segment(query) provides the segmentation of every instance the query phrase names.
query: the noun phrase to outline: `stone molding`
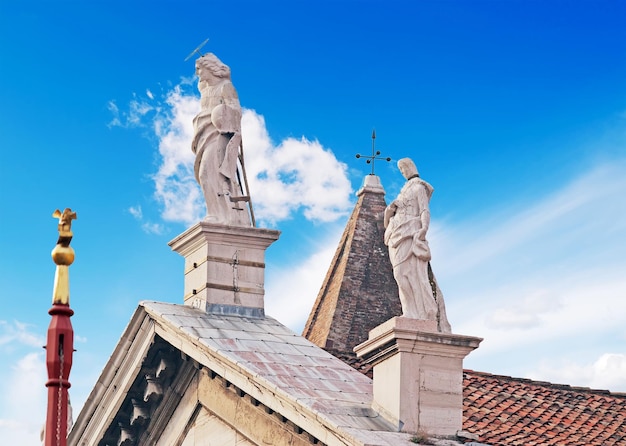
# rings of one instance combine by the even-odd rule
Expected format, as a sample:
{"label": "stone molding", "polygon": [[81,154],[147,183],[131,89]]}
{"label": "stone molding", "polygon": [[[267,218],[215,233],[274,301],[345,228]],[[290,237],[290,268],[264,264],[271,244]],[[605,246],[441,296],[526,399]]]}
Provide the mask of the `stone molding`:
{"label": "stone molding", "polygon": [[171,248],[185,258],[183,299],[185,304],[207,311],[213,308],[240,308],[248,316],[256,312],[249,309],[260,309],[261,318],[264,313],[264,290],[265,250],[279,237],[280,232],[275,230],[247,227],[237,227],[201,221],[168,243]]}
{"label": "stone molding", "polygon": [[383,187],[379,177],[375,175],[370,174],[365,176],[362,187],[357,191],[356,195],[360,196],[366,193],[371,193],[376,194],[385,195],[385,191]]}
{"label": "stone molding", "polygon": [[482,338],[437,332],[437,321],[411,319],[403,317],[395,317],[370,331],[368,340],[356,346],[354,350],[358,357],[374,365],[399,352],[426,354],[433,354],[463,359],[468,354],[479,346]]}
{"label": "stone molding", "polygon": [[373,371],[374,378],[372,407],[395,426],[398,431],[415,433],[419,431],[432,435],[454,436],[462,427],[463,396],[462,392],[463,372],[463,358],[479,346],[481,338],[436,332],[436,322],[410,319],[402,317],[395,317],[370,331],[369,339],[353,349],[358,357],[374,366]]}

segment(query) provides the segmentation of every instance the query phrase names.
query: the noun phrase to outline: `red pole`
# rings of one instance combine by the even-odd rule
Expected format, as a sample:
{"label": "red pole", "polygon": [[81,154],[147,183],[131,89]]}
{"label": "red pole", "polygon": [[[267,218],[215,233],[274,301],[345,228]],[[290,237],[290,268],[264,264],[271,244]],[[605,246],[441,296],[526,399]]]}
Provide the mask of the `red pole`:
{"label": "red pole", "polygon": [[45,432],[45,446],[66,446],[68,429],[68,390],[71,385],[69,381],[69,376],[72,364],[73,348],[73,330],[70,319],[74,312],[68,305],[54,304],[49,313],[52,317],[47,333],[46,360],[48,375],[46,386],[48,390],[48,402]]}
{"label": "red pole", "polygon": [[52,307],[49,312],[52,318],[47,332],[46,359],[48,378],[46,385],[48,389],[48,398],[47,415],[45,429],[45,446],[66,446],[68,430],[68,390],[70,386],[69,377],[72,364],[74,332],[69,318],[74,314],[69,305],[69,266],[73,263],[75,255],[73,250],[69,245],[72,239],[71,223],[77,214],[67,207],[62,213],[57,209],[52,216],[59,219],[59,238],[55,247],[52,251],[52,258],[57,266],[55,276]]}

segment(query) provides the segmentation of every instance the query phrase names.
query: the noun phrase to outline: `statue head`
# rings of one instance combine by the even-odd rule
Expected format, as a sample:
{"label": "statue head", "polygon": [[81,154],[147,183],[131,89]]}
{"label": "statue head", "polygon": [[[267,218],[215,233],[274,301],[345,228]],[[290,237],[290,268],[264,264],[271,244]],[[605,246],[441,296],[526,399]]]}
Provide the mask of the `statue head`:
{"label": "statue head", "polygon": [[402,174],[407,180],[411,178],[419,175],[418,171],[413,161],[409,158],[403,158],[398,161],[397,165]]}
{"label": "statue head", "polygon": [[196,73],[198,76],[200,82],[206,82],[211,85],[223,79],[230,79],[230,68],[222,62],[212,53],[208,53],[196,60]]}

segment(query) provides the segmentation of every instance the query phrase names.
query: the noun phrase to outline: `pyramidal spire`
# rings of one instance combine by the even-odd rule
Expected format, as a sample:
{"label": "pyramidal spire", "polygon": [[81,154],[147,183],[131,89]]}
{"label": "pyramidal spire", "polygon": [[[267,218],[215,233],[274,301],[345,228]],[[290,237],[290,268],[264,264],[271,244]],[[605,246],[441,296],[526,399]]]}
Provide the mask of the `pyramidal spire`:
{"label": "pyramidal spire", "polygon": [[401,315],[402,311],[397,284],[394,278],[387,248],[384,244],[383,237],[384,231],[383,216],[386,205],[384,197],[385,193],[378,176],[369,174],[365,177],[363,187],[357,192],[358,200],[344,231],[335,254],[304,329],[302,335],[324,349],[353,354],[353,348],[368,339],[368,334],[370,330],[393,317]]}

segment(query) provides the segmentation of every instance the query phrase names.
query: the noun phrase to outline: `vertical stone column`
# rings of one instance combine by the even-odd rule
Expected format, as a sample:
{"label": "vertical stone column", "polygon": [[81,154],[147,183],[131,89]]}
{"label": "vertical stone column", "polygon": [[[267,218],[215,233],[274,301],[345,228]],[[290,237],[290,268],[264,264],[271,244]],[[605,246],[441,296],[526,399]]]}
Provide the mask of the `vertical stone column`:
{"label": "vertical stone column", "polygon": [[224,314],[236,314],[260,317],[264,316],[264,285],[265,251],[280,235],[280,231],[250,227],[239,227],[215,224],[202,221],[187,230],[169,243],[171,248],[185,258],[184,303],[208,312]]}
{"label": "vertical stone column", "polygon": [[463,358],[476,348],[483,339],[479,338],[437,332],[436,322],[411,319],[402,317],[395,317],[370,331],[368,340],[354,348],[358,357],[374,365],[373,371],[374,375],[372,408],[395,425],[398,431],[415,433],[420,430],[430,435],[455,435],[462,427],[463,396],[462,392],[463,372]]}

